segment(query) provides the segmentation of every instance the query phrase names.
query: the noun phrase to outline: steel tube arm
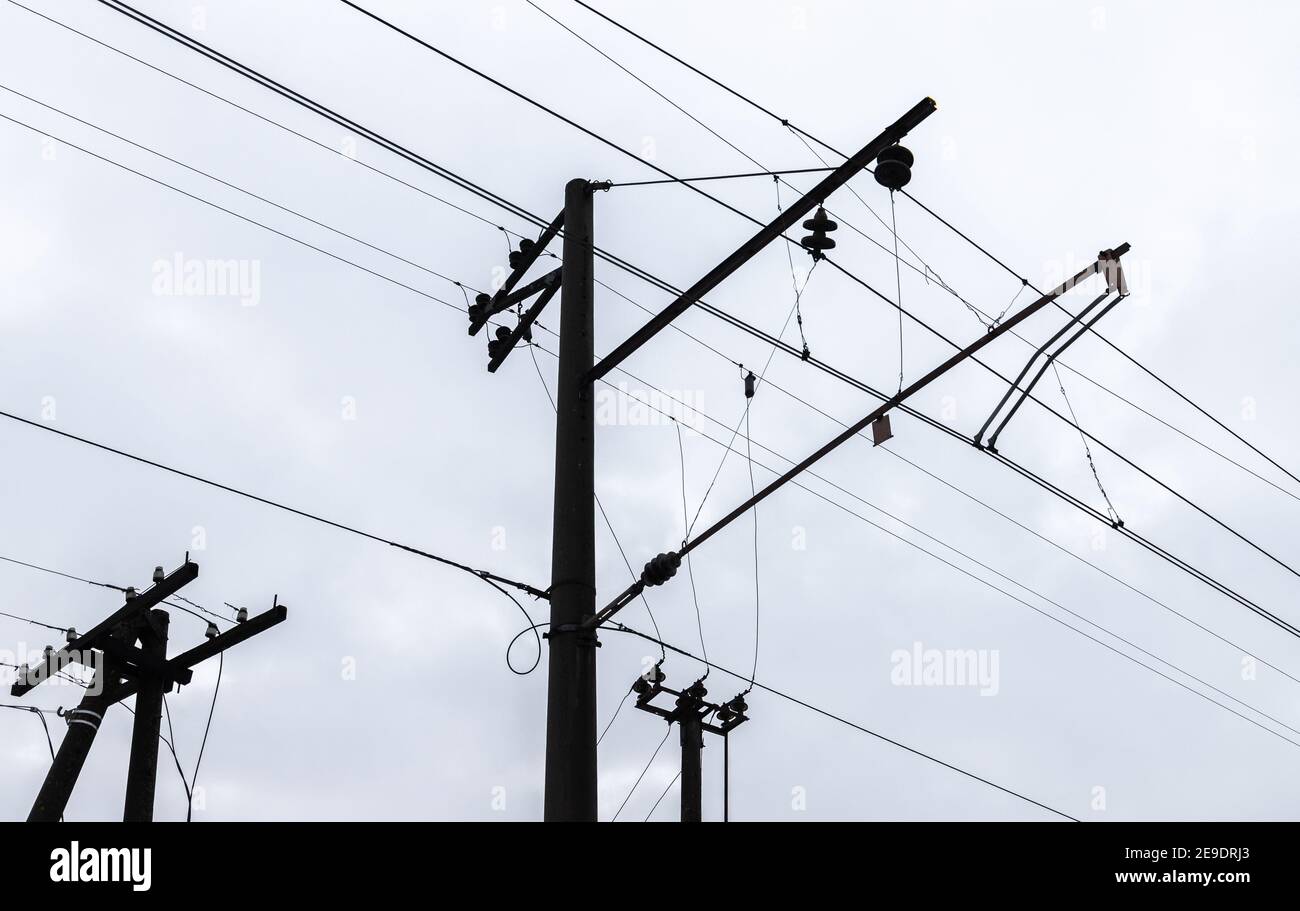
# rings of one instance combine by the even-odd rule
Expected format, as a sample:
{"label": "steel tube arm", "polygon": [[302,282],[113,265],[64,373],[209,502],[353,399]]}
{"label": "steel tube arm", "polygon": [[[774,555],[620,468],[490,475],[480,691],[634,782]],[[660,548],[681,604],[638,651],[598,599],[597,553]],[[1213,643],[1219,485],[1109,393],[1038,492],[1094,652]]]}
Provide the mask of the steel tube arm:
{"label": "steel tube arm", "polygon": [[[889,399],[735,508],[676,552],[679,557],[685,556],[778,489],[809,468],[894,408],[1083,281],[1100,271],[1104,261],[1119,258],[1130,249],[1126,242],[1113,250],[1103,251],[1098,260],[1020,311],[1012,318],[950,357]],[[606,620],[625,605],[645,586],[639,579],[583,625],[590,627]]]}

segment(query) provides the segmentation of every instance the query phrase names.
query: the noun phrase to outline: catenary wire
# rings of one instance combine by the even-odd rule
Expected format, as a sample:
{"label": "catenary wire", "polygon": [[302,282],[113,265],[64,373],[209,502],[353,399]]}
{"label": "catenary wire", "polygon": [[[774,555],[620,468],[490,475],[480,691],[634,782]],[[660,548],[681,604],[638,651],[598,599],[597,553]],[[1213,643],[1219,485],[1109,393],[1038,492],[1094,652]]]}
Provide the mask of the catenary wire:
{"label": "catenary wire", "polygon": [[[1300,744],[1148,665],[1128,654],[1070,624],[875,522],[830,497],[796,481],[795,486],[953,569],[975,581],[1087,639],[1209,702],[1295,746]],[[1054,600],[915,526],[903,519],[825,479],[818,477],[825,483],[914,532],[960,556],[971,563],[1028,592],[1041,600],[1193,680],[1203,686],[1300,736],[1300,730],[1236,697]],[[702,431],[696,431],[719,446],[726,444]],[[779,471],[759,462],[759,466],[775,475]],[[756,674],[757,652],[757,631],[756,627],[755,670],[751,678]],[[778,457],[790,461],[774,451]],[[750,457],[751,471],[754,460]]]}
{"label": "catenary wire", "polygon": [[[493,203],[502,207],[539,226],[545,225],[544,221],[496,195],[484,190],[476,185],[423,158],[346,118],[342,117],[335,112],[292,91],[249,68],[176,31],[146,16],[115,0],[99,0],[105,5],[126,13],[154,30],[199,52],[221,64],[259,83],[285,97],[336,122],[353,128],[365,134],[367,138],[396,153],[445,178]],[[623,260],[608,254],[604,251],[597,250],[597,254],[607,261],[663,289],[676,293],[680,293],[678,289]],[[700,300],[697,304],[710,313],[737,327],[755,334],[747,324]],[[1205,513],[1208,517],[1281,565],[1286,566],[1270,554],[1216,518]],[[1053,409],[1045,405],[1041,400],[1034,397],[1034,401],[1059,419],[1068,423],[1068,419]],[[837,267],[870,290],[875,291],[858,277],[849,273],[836,263]],[[933,332],[935,331],[912,314],[908,313],[907,316]],[[722,205],[752,221],[757,221],[726,204],[718,201]],[[1115,453],[1094,437],[1094,441],[1106,448],[1118,457],[1118,453]],[[1142,472],[1148,477],[1157,483],[1161,483],[1148,473]],[[878,292],[874,292],[888,303],[893,303]],[[1129,462],[1131,466],[1140,471],[1141,469]],[[992,369],[976,359],[980,363],[987,369]],[[1199,510],[1199,508],[1187,501],[1190,505]],[[793,243],[789,238],[785,238],[789,243]],[[21,6],[13,0],[9,1]],[[607,140],[602,140],[612,146]],[[507,230],[498,226],[502,231]],[[1187,500],[1179,495],[1181,499]]]}
{"label": "catenary wire", "polygon": [[[580,0],[573,0],[580,6],[774,120],[794,133],[816,143],[839,157],[847,159],[847,155],[825,141],[794,125],[790,121],[679,57],[610,16]],[[1159,376],[1092,327],[1092,334],[1176,396],[1293,480],[1300,484],[1300,478]],[[1038,293],[1044,293],[1024,277],[987,249],[904,189],[903,194],[920,208],[988,259]]]}
{"label": "catenary wire", "polygon": [[[1158,550],[1153,550],[1153,552],[1157,552],[1157,554],[1162,554],[1162,551]],[[438,302],[441,303],[446,303],[444,302]],[[504,230],[503,228],[502,230]],[[490,225],[490,222],[489,223]]]}

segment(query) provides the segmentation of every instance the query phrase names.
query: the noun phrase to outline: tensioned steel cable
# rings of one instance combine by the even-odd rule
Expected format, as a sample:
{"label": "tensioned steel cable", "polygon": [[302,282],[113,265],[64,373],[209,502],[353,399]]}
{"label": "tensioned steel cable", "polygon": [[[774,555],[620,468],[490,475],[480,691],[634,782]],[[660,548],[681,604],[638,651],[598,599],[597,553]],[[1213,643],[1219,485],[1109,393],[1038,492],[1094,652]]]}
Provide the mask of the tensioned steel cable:
{"label": "tensioned steel cable", "polygon": [[[546,225],[545,221],[512,203],[470,182],[433,162],[406,149],[354,122],[347,119],[325,107],[271,80],[254,70],[243,65],[172,29],[122,4],[111,3],[107,0],[99,1],[114,8],[123,7],[117,11],[130,14],[135,19],[164,35],[202,53],[217,62],[257,82],[291,100],[339,124],[358,131],[372,141],[418,165],[427,169],[450,181],[458,186],[487,200],[540,227]],[[1067,365],[1063,365],[1075,373],[1144,414],[1191,441],[1204,448],[1280,491],[1295,499],[1300,500],[1299,496],[1278,486],[1277,484],[1208,445],[1132,402],[1123,396]],[[131,55],[75,29],[61,22],[22,5],[15,0],[9,0],[9,2],[50,22],[84,37],[108,49],[127,57],[194,88],[248,113],[289,132],[299,136],[325,148],[329,147],[272,121],[215,94],[175,76]],[[624,269],[650,283],[662,288],[670,293],[680,294],[680,290],[674,288],[670,285],[627,262],[598,249],[597,255],[620,268]],[[403,180],[359,161],[356,162],[361,165],[395,180],[430,197],[462,211],[467,211],[457,206]],[[738,328],[748,331],[750,327],[727,314],[714,308],[702,301],[696,303],[712,315],[722,318]],[[965,239],[969,241],[967,237],[913,197],[909,195],[911,199],[933,216]],[[787,123],[787,121],[782,120],[783,125],[790,126],[795,135],[808,135]],[[1192,405],[1200,410],[1214,421],[1213,417],[1188,400]],[[772,116],[770,112],[760,107],[760,109]],[[1015,273],[999,261],[1000,265]],[[1027,280],[1022,280],[1023,284],[1028,285]],[[500,226],[496,226],[502,230],[507,230]],[[663,49],[653,45],[657,50]],[[482,219],[475,214],[474,217]],[[488,223],[493,223],[482,218]],[[592,10],[600,15],[598,11]],[[700,73],[708,78],[706,74]],[[972,306],[967,302],[968,307]]]}
{"label": "tensioned steel cable", "polygon": [[[810,475],[917,534],[1038,598],[1048,604],[1207,688],[1299,736],[1300,730],[1244,701],[1060,603],[886,510],[820,476]],[[1072,625],[875,522],[827,495],[794,481],[795,486],[979,583],[1148,671],[1298,748],[1300,744],[1199,691]],[[750,469],[756,464],[775,476],[781,472],[749,457]],[[700,435],[719,446],[730,447],[706,432],[697,430]],[[789,462],[794,461],[758,443],[766,451]],[[758,640],[756,627],[755,644],[755,670],[751,674],[751,680],[756,673],[757,645]],[[661,409],[650,407],[667,417],[672,417]],[[713,420],[718,426],[726,428],[721,422]]]}
{"label": "tensioned steel cable", "polygon": [[[676,177],[665,169],[617,144],[465,62],[420,37],[349,0],[339,0],[344,4],[432,52],[534,106],[600,142],[667,177]],[[1153,482],[1299,579],[1300,572],[1142,468],[1091,434],[1079,428],[1080,432]],[[901,316],[905,315],[936,336],[957,348],[961,347],[915,315],[905,310],[900,303],[891,301],[854,273],[828,257],[828,261],[838,270],[898,309]],[[761,227],[763,222],[693,185],[686,184],[691,190]],[[1074,426],[1067,417],[1029,393],[1028,397],[1064,423]],[[977,357],[971,358],[1005,382],[1010,381]],[[131,9],[119,0],[99,0],[109,5]],[[787,243],[796,242],[785,236]]]}
{"label": "tensioned steel cable", "polygon": [[[1176,565],[1189,572],[1202,581],[1206,582],[1230,597],[1244,604],[1254,610],[1255,610],[1257,606],[1233,592],[1225,586],[1221,585],[1221,584],[1196,570],[1189,565],[1182,561],[1180,561],[1173,557],[1161,548],[1151,546],[1150,543],[1143,540],[1142,542],[1145,547],[1153,553],[1160,555],[1168,559]],[[776,345],[789,353],[798,355],[802,353],[789,350],[788,346],[780,346],[777,339],[774,339],[769,335],[735,318],[724,312],[705,305],[701,301],[701,305],[711,312],[715,312],[715,315],[719,315],[727,321],[734,325],[747,331],[759,338]],[[859,381],[857,381],[840,371],[834,369],[811,358],[800,358],[806,360],[831,375],[836,376],[844,381],[863,389],[880,398],[883,400],[885,396],[877,391],[872,389]],[[1016,466],[1017,470],[1021,473],[1026,475],[1046,489],[1055,493],[1060,496],[1068,502],[1070,502],[1087,512],[1096,515],[1095,511],[1088,507],[1084,504],[1076,502],[1070,497],[1058,488],[1043,479],[1036,476],[1029,472],[1021,466]],[[943,430],[959,439],[970,441],[962,435],[945,426],[940,424],[937,422],[906,406],[904,406],[903,410],[909,413],[911,413],[923,420]],[[444,304],[448,306],[455,306],[429,295],[428,295],[400,282],[398,282],[386,276],[381,275],[365,268],[366,267],[356,266],[359,268],[376,275],[378,277],[382,277],[389,281],[394,281],[394,283],[398,284],[407,289],[411,290]],[[645,279],[667,289],[671,289],[673,287],[656,278],[645,273],[644,275],[649,277]],[[888,299],[881,295],[868,285],[856,277],[846,272],[846,273],[867,287],[887,302],[893,304],[893,302],[888,301]],[[1121,531],[1130,537],[1134,538],[1136,540],[1141,538],[1137,536],[1129,530],[1125,530],[1121,529]],[[1015,465],[1010,460],[1000,456],[1000,460],[1001,460],[1010,465]],[[357,265],[346,260],[343,260],[339,257],[335,256],[334,258],[338,259],[351,265]],[[1063,420],[1065,420],[1061,415],[1048,407],[1048,410],[1054,413]],[[838,269],[839,267],[842,271],[846,271],[837,264],[835,264]],[[326,251],[320,250],[320,252],[325,252],[329,255],[334,256],[334,254],[330,254]],[[284,235],[283,232],[275,232],[287,237],[289,235]],[[311,247],[315,250],[320,248]],[[953,344],[950,340],[948,344]],[[1100,445],[1105,446],[1098,441]],[[14,0],[10,0],[10,2],[14,2]],[[22,4],[14,4],[18,6]],[[140,175],[144,177],[148,175]],[[230,213],[234,215],[238,213]],[[273,231],[276,229],[268,229]],[[637,272],[632,273],[637,275]],[[986,369],[991,369],[986,366]],[[911,318],[916,319],[914,316]],[[102,157],[101,155],[96,157]],[[243,217],[242,215],[237,217]],[[486,222],[490,224],[492,222]],[[306,246],[312,246],[311,244]],[[898,306],[895,303],[894,306]],[[923,322],[922,325],[926,325]],[[1066,423],[1070,423],[1067,420]],[[260,223],[252,222],[258,224]],[[926,328],[931,328],[927,326]],[[907,314],[911,316],[913,315]]]}
{"label": "tensioned steel cable", "polygon": [[[383,278],[409,290],[456,310],[461,310],[456,306],[375,271],[367,268],[323,249],[302,241],[290,235],[267,226],[220,206],[213,204],[202,198],[174,187],[140,172],[117,163],[112,160],[70,143],[65,143],[99,159],[118,166],[130,172],[181,193],[197,201],[203,202],[229,214],[233,215],[258,226],[263,227],[282,237],[301,243],[309,248],[326,254],[346,264],[351,265],[377,277]],[[1152,545],[1130,531],[1120,527],[1120,531],[1128,536],[1140,541],[1149,551],[1163,557],[1191,574],[1195,577],[1254,611],[1276,622],[1281,621],[1225,586],[1170,554],[1162,548]],[[1072,503],[1087,512],[1096,516],[1101,520],[1101,515],[1094,510],[1059,489],[1003,456],[998,455],[998,458],[1033,480],[1041,486],[1056,493],[1068,502]],[[970,442],[969,438],[905,405],[903,410],[942,430],[946,433],[966,442]],[[833,375],[841,376],[847,381],[883,400],[887,398],[885,394],[847,376],[838,371],[834,371]],[[790,346],[785,346],[779,338],[773,338],[763,333],[764,339],[770,342],[775,348],[784,346],[783,350],[792,350]],[[35,131],[35,128],[13,118],[6,118],[19,125]],[[812,362],[813,358],[800,358]],[[528,612],[524,611],[526,618]]]}
{"label": "tensioned steel cable", "polygon": [[[580,6],[696,74],[779,123],[794,133],[814,142],[841,158],[849,157],[828,143],[806,131],[735,89],[696,67],[615,19],[581,0],[573,0]],[[1165,380],[1115,344],[1094,327],[1090,331],[1108,346],[1209,420],[1296,482],[1300,484],[1300,478]],[[1002,269],[1039,294],[1044,293],[999,258],[904,189],[903,194],[924,211]]]}
{"label": "tensioned steel cable", "polygon": [[[385,138],[255,71],[116,0],[98,0],[103,4],[128,15],[156,31],[191,48],[295,102],[336,122],[363,133],[367,138],[457,184],[539,226],[546,223],[531,213],[419,156]],[[1300,574],[1246,537],[1204,510],[1099,440],[1089,435],[1097,443],[1219,525],[1294,574]],[[680,290],[637,267],[598,249],[597,254],[607,261],[671,293],[680,294]],[[752,326],[702,301],[697,301],[698,305],[707,312],[751,334],[758,334]],[[898,306],[859,277],[836,262],[835,267],[889,304]],[[915,315],[900,308],[901,313],[939,337],[951,342]],[[750,216],[694,187],[698,192],[751,221],[762,224]],[[1070,423],[1064,415],[1044,404],[1040,399],[1030,396],[1034,401],[1059,420]],[[463,63],[455,62],[497,84],[497,80]],[[606,144],[621,151],[627,151],[602,137],[598,137]],[[975,360],[1005,381],[1003,377],[983,362]],[[556,113],[529,98],[532,103],[551,113]],[[451,59],[446,53],[430,46],[432,50]],[[409,36],[413,40],[427,45],[415,36]],[[657,170],[663,170],[647,162],[642,162]],[[639,161],[640,157],[628,152],[630,156]],[[503,86],[514,94],[522,94]],[[794,242],[787,237],[788,244]],[[585,132],[592,132],[577,126]]]}

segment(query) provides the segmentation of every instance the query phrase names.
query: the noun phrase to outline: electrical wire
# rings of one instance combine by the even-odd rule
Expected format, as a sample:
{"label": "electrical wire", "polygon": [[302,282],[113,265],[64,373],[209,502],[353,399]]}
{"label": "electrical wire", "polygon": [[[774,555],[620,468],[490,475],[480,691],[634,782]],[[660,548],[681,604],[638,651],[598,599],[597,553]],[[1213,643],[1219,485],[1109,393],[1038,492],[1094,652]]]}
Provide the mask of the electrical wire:
{"label": "electrical wire", "polygon": [[[656,758],[672,731],[672,722],[669,722],[667,731],[657,747],[620,806],[610,821],[616,821]],[[660,641],[661,650],[667,648],[666,644]],[[648,641],[656,641],[651,637],[647,637]]]}
{"label": "electrical wire", "polygon": [[667,786],[653,805],[643,821],[648,822],[660,803],[680,778],[681,774],[680,769],[674,776]]}
{"label": "electrical wire", "polygon": [[[430,171],[464,189],[540,227],[545,227],[545,221],[497,195],[485,190],[477,185],[389,140],[319,104],[277,83],[261,74],[154,20],[131,9],[132,17],[167,37],[203,54],[216,62],[258,83],[282,96],[339,124],[363,134],[373,142]],[[1169,423],[1067,365],[1062,365],[1140,412],[1262,481],[1300,502],[1300,496],[1281,488],[1277,484]],[[162,70],[142,60],[23,5],[15,0],[8,0],[14,5],[115,52],[237,108],[281,129],[289,129],[267,118]],[[587,8],[665,54],[769,115],[777,119],[793,133],[801,138],[810,135],[781,118],[674,56],[596,10]],[[596,254],[607,261],[671,293],[680,294],[679,290],[625,261],[597,249]],[[1018,275],[1003,263],[913,196],[903,191],[905,195],[929,214],[965,240],[975,246],[1013,275]],[[357,163],[451,207],[470,215],[488,224],[494,223],[447,201],[388,173],[358,161]],[[700,300],[697,305],[714,315],[747,331],[752,328]],[[1208,417],[1285,472],[1286,470],[1214,418],[1194,403],[1186,400]],[[327,149],[324,144],[291,130],[287,131]],[[951,291],[938,275],[927,266],[928,273],[934,275],[941,285]],[[820,140],[814,140],[837,154],[843,155]],[[103,4],[113,7],[107,0],[99,0]],[[967,307],[974,310],[971,304],[963,299]],[[499,230],[506,231],[503,226],[495,225]],[[1167,385],[1160,377],[1155,377],[1161,383]],[[1183,396],[1170,386],[1171,391]],[[1133,359],[1123,351],[1125,358]],[[1028,285],[1028,281],[1022,278],[1023,283]],[[1023,343],[1032,344],[1022,338]],[[127,12],[129,8],[117,11]],[[1148,369],[1138,364],[1144,370]]]}
{"label": "electrical wire", "polygon": [[[0,89],[97,131],[140,150],[145,151],[171,164],[185,169],[264,204],[296,217],[376,252],[381,253],[460,288],[464,287],[462,283],[426,266],[314,218],[310,216],[225,180],[209,172],[193,166],[75,115],[65,110],[14,89],[1,83]],[[147,179],[154,179],[138,172],[132,172]],[[185,191],[163,184],[169,188],[183,193]],[[254,222],[267,230],[275,230],[267,226]],[[242,217],[235,213],[223,209],[226,213]],[[210,204],[208,200],[198,200]]]}
{"label": "electrical wire", "polygon": [[170,737],[162,737],[160,732],[160,738],[168,747],[173,758],[175,767],[182,783],[186,798],[187,810],[187,822],[190,818],[193,798],[193,791],[185,776],[182,765],[174,745],[175,735],[167,699],[164,693],[163,703]]}
{"label": "electrical wire", "polygon": [[[1099,491],[1106,505],[1107,511],[1113,522],[1117,523],[1121,521],[1120,517],[1104,487],[1099,476],[1087,438],[1080,430],[1080,436],[1086,459]],[[1079,421],[1064,387],[1063,382],[1054,359],[1051,364],[1060,392],[1068,410],[1072,421],[1079,427]]]}
{"label": "electrical wire", "polygon": [[[675,176],[659,166],[603,137],[521,92],[508,86],[423,39],[349,0],[339,0],[344,4],[416,43],[591,137],[667,177]],[[1299,579],[1300,572],[1131,461],[1084,430],[1085,435],[1150,480]],[[899,303],[890,301],[862,279],[839,264],[831,261],[837,269],[893,306],[936,336],[961,350],[960,346],[914,315],[904,310]],[[688,188],[747,220],[763,227],[763,222],[691,184],[685,184]],[[1027,392],[1028,397],[1063,422],[1070,423],[1067,417]],[[1011,381],[977,357],[971,359],[1005,382]],[[116,0],[99,0],[109,6],[130,8]],[[787,243],[795,242],[786,236]]]}
{"label": "electrical wire", "polygon": [[0,616],[57,631],[67,634],[68,628],[50,624],[30,618],[2,611],[0,611]]}
{"label": "electrical wire", "polygon": [[456,568],[484,581],[493,583],[500,582],[538,597],[545,597],[546,593],[531,586],[413,547],[248,492],[123,450],[1,410],[0,417],[52,433],[61,437],[233,494],[363,538],[382,543],[450,567]]}
{"label": "electrical wire", "polygon": [[[1155,552],[1160,552],[1162,551],[1154,550],[1152,551]],[[507,230],[505,229],[499,229],[502,230]],[[440,302],[443,303],[447,303],[445,302]],[[20,5],[22,4],[18,4],[16,5]]]}
{"label": "electrical wire", "polygon": [[[624,560],[628,565],[629,570],[631,573],[631,568],[630,564],[627,560],[626,555],[627,554],[623,553]],[[1161,551],[1154,550],[1153,548],[1152,552],[1154,553],[1158,553]],[[460,309],[453,306],[455,305],[449,305],[447,306],[451,306],[455,309]],[[770,354],[768,363],[770,364],[771,356]],[[605,517],[608,524],[608,516],[606,515]],[[788,323],[789,317],[787,317],[787,325]],[[622,551],[621,544],[620,545],[620,551]],[[37,426],[44,426],[42,425],[34,425]],[[715,481],[716,479],[716,473],[715,475]],[[527,616],[526,612],[525,610],[525,615]],[[27,125],[23,124],[21,124],[25,126]],[[779,343],[779,338],[777,340]],[[707,496],[707,491],[706,493],[706,498]],[[447,302],[443,302],[441,303],[445,303]],[[724,454],[724,458],[725,460],[725,456]],[[602,512],[603,514],[603,510],[602,508]],[[507,655],[507,659],[508,661],[508,657]],[[634,572],[633,575],[635,575]],[[901,312],[901,307],[900,310]],[[702,503],[701,506],[703,505]],[[698,517],[698,512],[697,515]],[[648,604],[647,607],[648,609]],[[522,606],[521,609],[522,611]],[[534,667],[536,666],[535,664]],[[737,429],[738,431],[738,428]],[[720,471],[720,468],[719,469]],[[612,531],[612,528],[611,529]],[[535,628],[534,629],[535,631]],[[540,652],[540,649],[539,650]],[[513,671],[513,668],[512,669]]]}
{"label": "electrical wire", "polygon": [[[218,652],[219,661],[218,671],[211,704],[200,747],[193,772],[191,776],[190,793],[196,787],[199,770],[210,731],[221,682],[224,662],[224,652]],[[192,818],[192,798],[190,804],[187,808],[186,821],[190,822]]]}
{"label": "electrical wire", "polygon": [[[198,51],[213,60],[249,78],[287,98],[336,122],[364,133],[366,137],[399,155],[445,178],[495,204],[503,207],[539,226],[544,226],[546,223],[534,215],[490,192],[421,157],[348,119],[325,107],[285,87],[252,69],[229,58],[159,22],[150,18],[115,0],[99,0],[102,4],[126,13],[161,34]],[[1181,499],[1254,548],[1297,575],[1296,571],[1277,559],[1231,527],[1194,504],[1186,498],[1164,485],[1152,476],[1093,437],[1094,441],[1106,448],[1125,462]],[[680,294],[679,290],[627,262],[598,249],[596,253],[604,259],[657,286],[675,293]],[[751,326],[700,300],[697,304],[710,313],[738,327],[757,335]],[[847,271],[840,264],[835,264],[838,269],[879,296],[888,303],[894,304],[857,276]],[[758,223],[755,219],[702,191],[692,188],[741,216]],[[1068,419],[1035,397],[1029,396],[1038,404],[1059,419],[1068,423]],[[936,331],[912,314],[906,313],[908,317],[919,323],[930,331]],[[1006,377],[1002,377],[978,359],[974,360],[1006,381]],[[454,61],[474,72],[479,72],[458,61]],[[607,140],[601,139],[605,144],[620,148]],[[637,160],[642,161],[640,157],[627,153]],[[483,76],[497,84],[496,81],[485,75]],[[515,90],[504,87],[513,93],[518,94]],[[437,52],[443,55],[451,58],[442,51]],[[785,238],[788,243],[794,243],[789,238]],[[419,41],[419,39],[409,36],[414,40]],[[539,106],[551,113],[549,109]],[[9,0],[19,6],[14,0]],[[537,104],[530,99],[530,103]],[[505,228],[498,226],[505,232]],[[373,14],[366,13],[374,18]]]}
{"label": "electrical wire", "polygon": [[[753,668],[750,677],[750,689],[756,676],[759,653],[761,620],[760,601],[760,576],[758,508],[751,509],[753,524],[755,618]],[[745,427],[746,454],[748,466],[748,474],[751,490],[751,496],[756,493],[754,474],[754,463],[751,444],[750,419],[752,399],[748,399],[744,417]]]}
{"label": "electrical wire", "polygon": [[617,707],[615,711],[597,739],[596,746],[599,746],[619,715],[628,698],[632,694],[633,690],[630,686]]}
{"label": "electrical wire", "polygon": [[[1080,820],[1011,788],[996,783],[989,779],[875,731],[762,682],[754,681],[754,687],[798,706],[944,767],[959,774],[1071,821]],[[632,635],[653,642],[655,638],[622,623],[606,624],[600,628]],[[702,659],[685,650],[661,641],[659,645],[667,650],[697,661]],[[711,667],[738,680],[746,680],[746,676],[733,672],[715,663]]]}
{"label": "electrical wire", "polygon": [[771,176],[775,178],[782,175],[812,173],[824,173],[835,169],[829,166],[821,167],[771,170],[715,175],[702,177],[684,178],[679,177],[650,180],[616,182],[612,181],[602,182],[602,187],[607,186],[611,188],[631,187],[713,181]]}
{"label": "electrical wire", "polygon": [[[686,470],[683,441],[680,422],[673,418],[679,451],[681,487],[683,515],[683,526],[685,534],[682,540],[683,546],[689,536],[689,517],[686,493]],[[693,570],[691,555],[688,551],[685,557],[694,608],[696,616],[701,651],[707,660],[708,654],[702,624],[702,617]]]}
{"label": "electrical wire", "polygon": [[[795,134],[816,143],[836,155],[847,160],[849,156],[740,92],[694,66],[615,19],[580,0],[573,0],[580,6],[772,119]],[[1090,330],[1092,334],[1158,383],[1297,483],[1299,478],[1246,439],[1104,336],[1095,327]],[[999,258],[904,189],[904,195],[933,218],[1002,269],[1041,295],[1043,292]]]}
{"label": "electrical wire", "polygon": [[[1089,634],[996,585],[873,521],[832,498],[796,481],[795,486],[979,583],[1148,671],[1294,746],[1300,745],[1274,730],[1143,662],[1131,655]],[[1204,687],[1254,712],[1300,737],[1300,730],[1236,697],[1099,624],[928,533],[901,518],[823,478],[819,479],[912,531],[949,550],[982,569],[993,574],[1154,660],[1180,673]],[[750,679],[756,676],[758,631],[756,608],[755,667]],[[723,445],[720,441],[701,431],[702,436],[718,445]],[[770,467],[758,462],[761,467],[775,475],[780,473]]]}

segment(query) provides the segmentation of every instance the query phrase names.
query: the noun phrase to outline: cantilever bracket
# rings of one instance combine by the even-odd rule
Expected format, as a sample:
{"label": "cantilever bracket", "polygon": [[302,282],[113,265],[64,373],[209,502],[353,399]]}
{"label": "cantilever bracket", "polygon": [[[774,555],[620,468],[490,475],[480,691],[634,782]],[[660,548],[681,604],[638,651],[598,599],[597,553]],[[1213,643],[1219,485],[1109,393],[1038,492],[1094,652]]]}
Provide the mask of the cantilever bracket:
{"label": "cantilever bracket", "polygon": [[[1054,361],[1088,331],[1129,294],[1120,259],[1121,251],[1101,251],[1094,267],[1095,271],[1103,274],[1106,280],[1106,289],[1077,314],[1073,316],[1042,345],[1033,353],[973,439],[975,446],[997,453],[996,442],[1001,433]],[[981,442],[986,432],[1016,392],[1021,394],[1006,412],[986,443]],[[1041,356],[1044,360],[1028,384],[1022,388],[1021,383]],[[1048,349],[1054,345],[1075,325],[1079,326],[1078,330],[1049,353]],[[1114,293],[1116,297],[1089,318],[1089,314]]]}

